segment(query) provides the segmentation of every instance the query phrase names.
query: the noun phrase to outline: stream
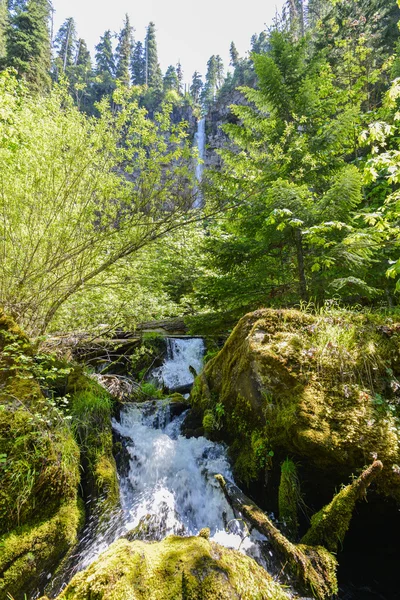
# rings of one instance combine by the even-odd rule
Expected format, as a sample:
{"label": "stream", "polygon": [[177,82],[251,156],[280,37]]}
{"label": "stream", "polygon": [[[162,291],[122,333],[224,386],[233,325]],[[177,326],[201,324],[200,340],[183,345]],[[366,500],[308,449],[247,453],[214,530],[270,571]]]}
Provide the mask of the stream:
{"label": "stream", "polygon": [[[119,473],[120,480],[121,510],[112,516],[100,531],[95,517],[86,527],[72,566],[64,574],[62,582],[53,582],[52,588],[59,593],[75,573],[87,567],[118,538],[131,532],[142,524],[146,524],[146,536],[140,539],[159,540],[170,534],[187,536],[196,535],[205,527],[210,528],[210,538],[221,545],[239,550],[253,557],[259,564],[266,566],[262,551],[265,538],[255,532],[250,535],[247,526],[240,520],[236,519],[214,475],[220,472],[225,478],[234,481],[224,445],[210,441],[203,437],[186,439],[180,433],[187,411],[174,411],[174,404],[167,400],[151,400],[146,402],[126,404],[122,408],[119,419],[114,419],[112,424],[117,439],[121,440],[125,449],[125,467]],[[204,352],[204,341],[198,338],[167,340],[167,355],[163,365],[154,370],[151,377],[172,392],[193,383],[193,374],[189,367],[199,371],[202,367]]]}

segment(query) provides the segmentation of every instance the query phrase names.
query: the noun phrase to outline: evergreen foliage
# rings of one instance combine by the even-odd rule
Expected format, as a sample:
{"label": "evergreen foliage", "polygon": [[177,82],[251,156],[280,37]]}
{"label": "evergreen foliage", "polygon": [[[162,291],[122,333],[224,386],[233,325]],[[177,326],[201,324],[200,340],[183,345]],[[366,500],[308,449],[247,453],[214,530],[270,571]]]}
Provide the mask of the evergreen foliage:
{"label": "evergreen foliage", "polygon": [[54,47],[57,51],[57,55],[55,63],[57,78],[61,73],[66,73],[68,69],[74,65],[76,57],[77,41],[76,25],[73,18],[68,18],[62,25],[55,38]]}
{"label": "evergreen foliage", "polygon": [[27,2],[14,7],[11,13],[8,26],[6,47],[7,51],[6,64],[15,69],[20,77],[25,78],[33,91],[42,92],[48,90],[50,86],[50,38],[49,27],[50,5],[49,0],[27,0]]}
{"label": "evergreen foliage", "polygon": [[112,36],[110,30],[106,30],[100,40],[99,44],[96,46],[95,63],[95,77],[93,85],[93,92],[94,100],[99,100],[104,96],[110,97],[116,86],[116,68],[115,59],[113,51]]}
{"label": "evergreen foliage", "polygon": [[145,51],[142,42],[139,41],[135,44],[132,56],[131,69],[132,81],[133,85],[144,85],[146,81],[146,62]]}
{"label": "evergreen foliage", "polygon": [[162,74],[158,59],[155,23],[150,22],[147,29],[145,47],[145,51],[147,56],[146,63],[146,84],[150,87],[158,90],[162,88]]}
{"label": "evergreen foliage", "polygon": [[124,84],[124,85],[129,86],[130,82],[130,69],[134,44],[133,35],[133,27],[131,26],[129,17],[126,13],[123,26],[118,37],[118,44],[116,50],[116,79]]}
{"label": "evergreen foliage", "polygon": [[0,0],[0,65],[6,56],[7,49],[6,48],[6,35],[7,31],[8,19],[7,0]]}
{"label": "evergreen foliage", "polygon": [[166,73],[165,73],[163,81],[163,85],[164,91],[169,91],[173,90],[179,93],[179,81],[177,73],[175,67],[171,64],[167,69]]}
{"label": "evergreen foliage", "polygon": [[201,76],[199,72],[195,71],[193,75],[191,84],[190,89],[190,93],[195,103],[198,103],[200,99],[202,88],[203,90],[203,84]]}

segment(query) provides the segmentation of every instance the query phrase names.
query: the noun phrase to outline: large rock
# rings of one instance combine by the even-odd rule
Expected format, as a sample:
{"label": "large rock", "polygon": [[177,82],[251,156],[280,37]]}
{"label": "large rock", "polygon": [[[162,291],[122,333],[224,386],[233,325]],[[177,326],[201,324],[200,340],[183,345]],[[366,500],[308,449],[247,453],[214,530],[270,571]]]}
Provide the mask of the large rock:
{"label": "large rock", "polygon": [[400,499],[399,438],[398,422],[400,395],[400,355],[399,351],[400,325],[382,322],[376,317],[357,313],[339,312],[324,316],[314,316],[297,311],[264,309],[247,315],[239,322],[221,352],[209,362],[195,383],[191,398],[194,408],[203,410],[203,423],[206,433],[217,439],[224,439],[229,443],[237,478],[248,483],[289,454],[308,469],[308,475],[321,483],[327,479],[331,488],[346,481],[350,474],[359,472],[372,458],[378,457],[384,464],[384,471],[377,481],[379,491]]}
{"label": "large rock", "polygon": [[39,586],[42,573],[47,574],[75,542],[82,515],[77,497],[77,491],[80,478],[79,467],[79,450],[69,427],[51,401],[44,396],[35,376],[37,367],[34,349],[27,338],[11,319],[0,312],[0,523],[0,600],[9,598],[9,593],[16,600],[25,598]]}
{"label": "large rock", "polygon": [[186,538],[171,536],[161,542],[153,543],[138,541],[130,542],[125,539],[118,540],[85,571],[76,575],[57,600],[149,600],[174,600],[178,599],[191,600],[231,600],[235,599],[258,600],[287,600],[288,596],[279,585],[252,559],[234,550],[226,549],[200,536]]}

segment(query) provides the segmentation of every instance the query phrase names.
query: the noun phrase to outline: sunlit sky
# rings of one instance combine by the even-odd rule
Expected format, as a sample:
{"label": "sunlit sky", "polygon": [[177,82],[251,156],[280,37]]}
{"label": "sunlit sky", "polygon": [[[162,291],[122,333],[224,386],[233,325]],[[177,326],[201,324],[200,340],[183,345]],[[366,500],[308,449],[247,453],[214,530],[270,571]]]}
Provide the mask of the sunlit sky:
{"label": "sunlit sky", "polygon": [[78,35],[86,40],[92,52],[100,37],[107,28],[116,33],[120,29],[124,15],[128,13],[135,30],[135,39],[143,41],[147,24],[151,21],[156,23],[159,60],[164,72],[169,64],[176,64],[180,58],[184,72],[184,81],[189,82],[194,71],[198,70],[204,77],[208,58],[213,54],[220,54],[224,60],[225,66],[229,65],[229,48],[231,41],[235,42],[240,54],[244,56],[250,47],[250,39],[253,33],[259,33],[272,22],[277,10],[281,9],[285,0],[203,0],[199,3],[188,0],[142,0],[138,2],[123,0],[52,0],[55,11],[54,26],[56,31],[66,18],[72,16],[77,23]]}

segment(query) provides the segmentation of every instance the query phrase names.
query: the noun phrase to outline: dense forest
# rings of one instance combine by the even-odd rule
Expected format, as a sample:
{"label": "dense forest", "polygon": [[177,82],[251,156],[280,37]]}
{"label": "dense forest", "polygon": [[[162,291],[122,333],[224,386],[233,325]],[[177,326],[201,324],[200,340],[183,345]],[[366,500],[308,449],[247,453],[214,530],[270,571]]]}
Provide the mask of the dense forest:
{"label": "dense forest", "polygon": [[50,0],[0,0],[0,600],[140,600],[287,599],[394,600],[399,597],[397,579],[400,484],[400,310],[400,0],[289,0],[266,29],[252,36],[244,57],[231,42],[229,66],[217,54],[186,79],[180,60],[161,71],[155,23],[149,22],[144,40],[137,39],[131,16],[122,14],[120,32],[105,31],[92,54],[77,29],[78,15],[69,17],[56,32]]}
{"label": "dense forest", "polygon": [[[204,84],[196,71],[189,90],[184,88],[181,64],[162,73],[158,62],[155,25],[150,22],[144,42],[136,41],[128,15],[116,40],[109,30],[99,39],[94,65],[84,40],[77,37],[75,21],[70,17],[53,36],[50,26],[51,8],[47,0],[1,3],[0,39],[3,126],[1,303],[34,333],[48,329],[67,329],[100,322],[130,326],[146,318],[214,311],[238,313],[260,306],[288,306],[311,302],[319,305],[327,300],[353,304],[393,307],[396,303],[397,259],[397,174],[398,20],[400,12],[395,2],[291,2],[269,31],[253,36],[249,56],[240,57],[232,41],[230,70],[226,76],[220,56],[210,57]],[[195,119],[205,115],[207,133],[216,128],[217,148],[208,150],[201,213],[192,210],[195,191],[192,152]]]}

